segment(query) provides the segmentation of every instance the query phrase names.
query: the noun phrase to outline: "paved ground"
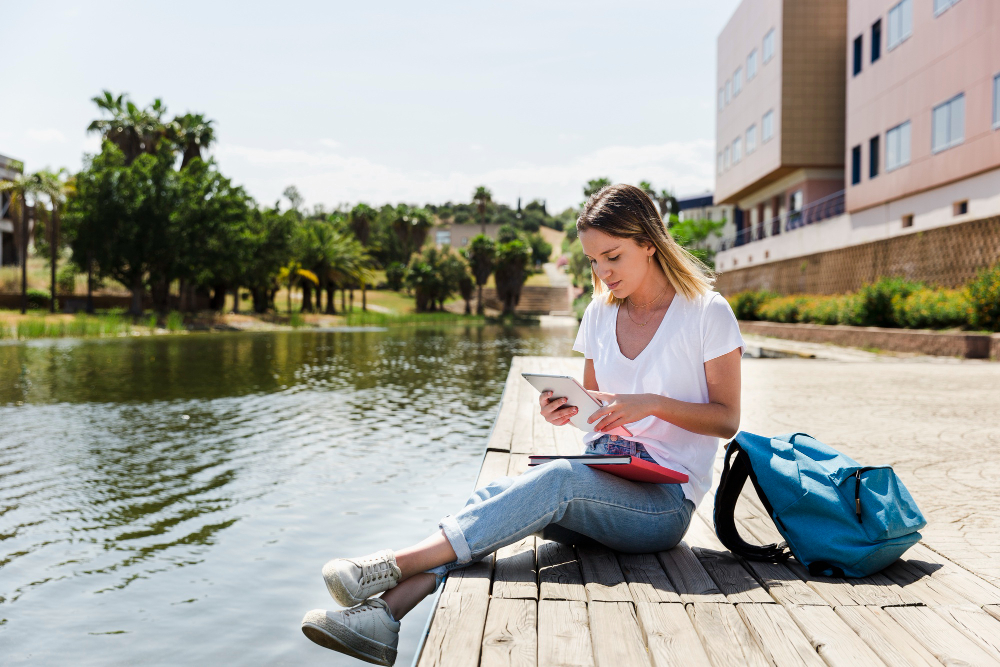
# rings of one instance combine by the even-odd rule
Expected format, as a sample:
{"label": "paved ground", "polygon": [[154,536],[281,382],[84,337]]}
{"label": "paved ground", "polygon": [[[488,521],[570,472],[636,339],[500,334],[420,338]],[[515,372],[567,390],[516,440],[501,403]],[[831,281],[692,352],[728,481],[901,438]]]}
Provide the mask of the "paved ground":
{"label": "paved ground", "polygon": [[892,357],[827,346],[812,346],[811,350],[837,359],[746,359],[743,368],[743,430],[764,434],[804,431],[867,464],[891,464],[904,481],[929,521],[923,533],[927,546],[1000,585],[1000,363],[912,356]]}

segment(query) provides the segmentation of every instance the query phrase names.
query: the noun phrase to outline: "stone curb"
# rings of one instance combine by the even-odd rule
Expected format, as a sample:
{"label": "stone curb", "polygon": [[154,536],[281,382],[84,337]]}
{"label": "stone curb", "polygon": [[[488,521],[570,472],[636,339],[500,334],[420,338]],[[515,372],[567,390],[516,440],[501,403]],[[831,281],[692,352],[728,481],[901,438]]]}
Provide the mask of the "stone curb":
{"label": "stone curb", "polygon": [[754,321],[739,321],[741,332],[806,342],[823,343],[862,348],[874,348],[897,352],[906,352],[940,356],[1000,360],[1000,334],[974,334],[959,332],[945,332],[836,325],[794,324]]}

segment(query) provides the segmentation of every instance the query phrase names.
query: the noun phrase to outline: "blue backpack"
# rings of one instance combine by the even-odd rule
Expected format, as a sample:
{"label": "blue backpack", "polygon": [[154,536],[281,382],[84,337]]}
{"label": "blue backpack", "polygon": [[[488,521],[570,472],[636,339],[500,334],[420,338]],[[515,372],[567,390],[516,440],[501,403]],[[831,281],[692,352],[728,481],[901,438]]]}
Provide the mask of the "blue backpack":
{"label": "blue backpack", "polygon": [[[792,555],[814,575],[830,575],[842,577],[863,577],[879,571],[892,563],[921,538],[919,531],[927,523],[907,489],[889,466],[866,467],[802,432],[769,438],[741,431],[727,447],[724,468],[716,496],[714,516],[717,535],[722,543],[735,554],[747,559],[780,562]],[[760,500],[786,543],[761,546],[748,544],[737,533],[734,518],[736,502],[749,475]]]}

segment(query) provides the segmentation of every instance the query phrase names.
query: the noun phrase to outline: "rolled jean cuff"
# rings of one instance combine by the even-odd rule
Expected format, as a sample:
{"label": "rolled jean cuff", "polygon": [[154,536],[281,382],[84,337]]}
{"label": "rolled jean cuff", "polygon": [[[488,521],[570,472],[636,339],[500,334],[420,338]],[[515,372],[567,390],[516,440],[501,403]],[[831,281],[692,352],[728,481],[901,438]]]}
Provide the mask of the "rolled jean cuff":
{"label": "rolled jean cuff", "polygon": [[463,565],[472,561],[472,554],[465,535],[454,516],[448,515],[440,521],[439,526],[444,532],[456,555],[456,564]]}

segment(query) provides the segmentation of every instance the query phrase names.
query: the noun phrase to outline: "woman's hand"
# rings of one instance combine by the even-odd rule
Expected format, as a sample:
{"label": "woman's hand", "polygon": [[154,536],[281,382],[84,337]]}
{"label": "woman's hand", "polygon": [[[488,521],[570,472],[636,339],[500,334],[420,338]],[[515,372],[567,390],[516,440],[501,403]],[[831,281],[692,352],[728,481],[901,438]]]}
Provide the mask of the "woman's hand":
{"label": "woman's hand", "polygon": [[598,391],[588,391],[595,398],[608,404],[593,413],[588,419],[588,423],[595,423],[594,431],[607,432],[620,426],[638,421],[647,417],[653,412],[654,407],[651,403],[649,394],[616,394]]}
{"label": "woman's hand", "polygon": [[574,406],[564,406],[568,398],[564,397],[552,399],[553,391],[547,391],[540,394],[539,401],[541,407],[540,412],[546,421],[554,425],[564,425],[569,422],[571,417],[577,413],[578,409]]}

